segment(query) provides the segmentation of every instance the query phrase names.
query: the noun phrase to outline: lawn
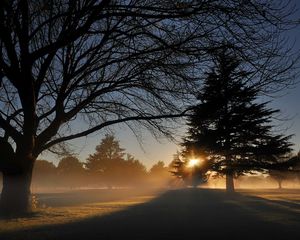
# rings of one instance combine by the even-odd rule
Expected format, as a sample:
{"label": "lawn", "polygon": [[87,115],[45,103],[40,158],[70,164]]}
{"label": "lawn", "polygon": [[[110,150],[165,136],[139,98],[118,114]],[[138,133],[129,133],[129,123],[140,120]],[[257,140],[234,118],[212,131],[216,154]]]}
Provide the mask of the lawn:
{"label": "lawn", "polygon": [[6,220],[0,220],[0,240],[19,239],[25,240],[46,239],[140,239],[221,239],[300,239],[300,190],[240,190],[236,195],[228,195],[222,190],[200,189],[180,189],[164,191],[155,191],[141,190],[137,191],[136,190],[92,190],[72,191],[64,193],[42,194],[37,195],[41,206],[32,217]]}

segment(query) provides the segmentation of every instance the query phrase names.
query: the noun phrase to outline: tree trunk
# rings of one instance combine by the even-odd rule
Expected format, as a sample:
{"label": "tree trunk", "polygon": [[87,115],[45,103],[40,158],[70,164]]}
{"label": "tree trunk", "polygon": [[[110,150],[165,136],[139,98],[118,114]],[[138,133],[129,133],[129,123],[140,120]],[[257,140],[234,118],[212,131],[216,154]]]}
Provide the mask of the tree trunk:
{"label": "tree trunk", "polygon": [[25,163],[22,168],[20,167],[14,169],[14,171],[3,171],[3,185],[0,202],[0,214],[8,216],[18,216],[26,214],[31,212],[32,208],[31,193],[30,189],[32,177],[33,162],[32,158],[29,159],[25,157],[23,163]]}
{"label": "tree trunk", "polygon": [[229,173],[227,174],[226,175],[226,190],[228,193],[232,193],[235,192],[234,186],[234,182],[233,175]]}
{"label": "tree trunk", "polygon": [[280,180],[278,180],[278,189],[282,189],[282,181]]}
{"label": "tree trunk", "polygon": [[20,173],[16,174],[16,173],[12,174],[6,173],[3,174],[3,186],[0,203],[0,210],[3,215],[22,215],[31,212],[31,194],[30,189],[32,172],[28,172]]}

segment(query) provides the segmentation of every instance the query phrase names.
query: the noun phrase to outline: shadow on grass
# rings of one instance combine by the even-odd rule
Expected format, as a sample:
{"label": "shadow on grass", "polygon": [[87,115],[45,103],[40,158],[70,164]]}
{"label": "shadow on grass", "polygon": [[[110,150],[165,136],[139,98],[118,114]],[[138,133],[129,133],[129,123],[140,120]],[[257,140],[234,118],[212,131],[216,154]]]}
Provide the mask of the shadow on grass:
{"label": "shadow on grass", "polygon": [[34,194],[37,198],[40,206],[53,207],[67,207],[100,202],[110,201],[125,200],[131,197],[131,198],[145,195],[146,194],[156,194],[160,191],[156,189],[147,189],[149,188],[142,189],[98,189],[80,190],[76,190],[67,192],[55,193],[50,193]]}
{"label": "shadow on grass", "polygon": [[160,239],[164,240],[171,239],[180,239],[184,240],[193,239],[243,239],[300,239],[300,213],[291,209],[279,208],[270,201],[255,197],[250,197],[238,194],[234,195],[228,195],[222,191],[195,189],[186,189],[182,190],[175,190],[169,191],[148,202],[134,206],[122,211],[117,212],[104,216],[93,217],[75,222],[59,225],[53,225],[40,227],[4,234],[0,238],[7,240],[11,239],[34,240],[41,239],[45,240],[52,239],[72,240],[87,239],[91,240],[96,239],[131,239],[129,240]]}
{"label": "shadow on grass", "polygon": [[[16,214],[12,214],[4,213],[0,211],[0,220],[7,220],[20,219],[24,218],[25,219],[37,217],[39,214],[38,212],[34,212],[26,213],[21,214],[19,213],[15,215]],[[2,240],[1,237],[0,240]]]}

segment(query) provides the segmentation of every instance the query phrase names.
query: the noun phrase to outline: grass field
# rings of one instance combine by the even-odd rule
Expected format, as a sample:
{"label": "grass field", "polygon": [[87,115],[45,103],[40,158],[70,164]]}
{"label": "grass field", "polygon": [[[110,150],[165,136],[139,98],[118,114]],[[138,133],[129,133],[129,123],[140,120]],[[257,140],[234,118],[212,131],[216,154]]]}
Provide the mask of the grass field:
{"label": "grass field", "polygon": [[72,191],[64,193],[57,193],[37,194],[40,206],[32,216],[28,217],[8,220],[0,219],[0,240],[18,239],[23,240],[76,239],[205,239],[300,239],[300,190],[240,190],[234,195],[228,195],[222,190],[200,189],[182,189],[163,191],[135,190],[121,190],[92,190]]}

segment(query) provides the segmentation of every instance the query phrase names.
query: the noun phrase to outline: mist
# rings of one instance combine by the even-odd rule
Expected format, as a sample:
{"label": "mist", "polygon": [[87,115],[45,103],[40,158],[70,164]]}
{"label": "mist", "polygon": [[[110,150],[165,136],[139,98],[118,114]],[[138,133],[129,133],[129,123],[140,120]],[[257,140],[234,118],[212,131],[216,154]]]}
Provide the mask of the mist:
{"label": "mist", "polygon": [[[79,171],[60,172],[59,167],[55,166],[51,163],[43,160],[38,163],[34,169],[31,189],[33,193],[71,191],[76,190],[99,189],[172,189],[189,187],[189,184],[184,182],[183,180],[171,174],[171,168],[166,166],[161,162],[156,163],[151,169],[140,172],[135,172],[130,169],[127,171],[114,171],[113,173],[109,173],[109,177],[104,174],[93,174],[83,168]],[[279,184],[278,179],[267,174],[262,174],[243,176],[234,179],[234,184],[236,189],[292,189],[300,188],[300,181],[298,175],[292,175],[287,173],[283,179],[280,179],[281,187]],[[225,177],[218,176],[220,177],[210,177],[206,183],[200,184],[196,187],[215,189],[226,189]],[[40,164],[44,165],[48,165],[48,168],[41,169]],[[2,181],[2,174],[1,176],[0,181]]]}
{"label": "mist", "polygon": [[[261,176],[242,176],[234,180],[235,188],[238,189],[279,189],[279,185],[277,180],[267,175],[263,176],[259,175]],[[225,189],[226,187],[225,178],[220,177],[218,178],[210,178],[207,183],[202,185],[203,188],[221,189]],[[290,179],[286,179],[282,181],[282,184],[281,189],[300,189],[300,182],[298,178],[294,178]]]}

